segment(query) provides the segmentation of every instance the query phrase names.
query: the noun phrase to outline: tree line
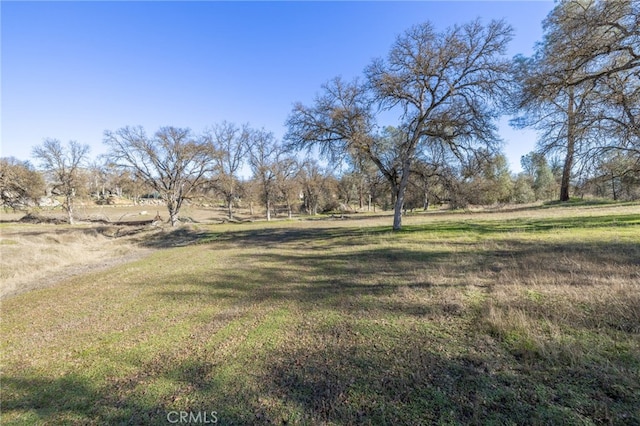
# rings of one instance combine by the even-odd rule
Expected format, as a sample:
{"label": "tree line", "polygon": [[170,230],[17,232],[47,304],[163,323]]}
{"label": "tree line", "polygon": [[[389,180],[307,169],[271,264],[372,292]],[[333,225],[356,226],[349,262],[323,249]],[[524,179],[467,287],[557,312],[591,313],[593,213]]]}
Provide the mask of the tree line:
{"label": "tree line", "polygon": [[[103,134],[108,151],[100,167],[115,176],[126,176],[131,193],[151,191],[161,197],[167,207],[171,224],[175,225],[183,202],[199,194],[213,192],[224,200],[230,218],[238,198],[259,200],[270,220],[274,204],[285,205],[289,215],[299,206],[311,214],[318,212],[321,191],[329,208],[339,202],[349,206],[356,198],[358,206],[383,205],[394,209],[393,230],[401,229],[403,212],[408,208],[427,207],[430,201],[446,202],[454,207],[501,202],[526,202],[554,197],[567,202],[573,190],[617,198],[638,198],[640,180],[640,4],[638,0],[560,0],[543,22],[544,35],[531,57],[506,58],[506,51],[514,29],[504,21],[482,23],[480,19],[438,31],[428,22],[411,27],[398,37],[386,57],[372,60],[361,76],[349,82],[339,77],[327,81],[310,105],[296,104],[286,122],[288,131],[280,142],[269,131],[223,122],[196,136],[191,130],[165,126],[149,136],[141,127],[126,127]],[[64,201],[70,222],[73,218],[73,198],[78,190],[78,175],[85,171],[88,147],[72,142],[65,146],[50,138],[32,152]],[[539,137],[537,150],[522,158],[523,173],[512,177],[502,151],[495,121],[504,114],[515,116],[511,126],[537,128]],[[3,158],[0,171],[3,201],[22,191],[37,180],[30,166]],[[318,152],[334,169],[323,168],[309,155],[301,160],[301,152]],[[244,166],[251,170],[251,178],[243,182],[239,177]],[[21,179],[4,177],[22,166]],[[399,117],[392,125],[382,125],[389,115]]]}

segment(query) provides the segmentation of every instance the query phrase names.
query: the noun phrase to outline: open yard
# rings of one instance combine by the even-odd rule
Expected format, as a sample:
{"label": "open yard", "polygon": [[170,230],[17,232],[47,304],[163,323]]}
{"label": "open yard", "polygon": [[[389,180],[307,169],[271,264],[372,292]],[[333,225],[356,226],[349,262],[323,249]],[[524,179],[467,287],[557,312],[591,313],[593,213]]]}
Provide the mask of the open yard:
{"label": "open yard", "polygon": [[[352,215],[349,219],[306,220],[225,224],[194,223],[179,228],[148,231],[118,238],[96,231],[96,225],[47,225],[1,224],[2,281],[14,285],[2,300],[1,347],[2,424],[172,424],[182,419],[217,424],[629,424],[640,425],[640,204],[544,206],[489,212],[430,212],[406,216],[401,233],[390,232],[391,216]],[[34,289],[43,255],[75,245],[75,265],[59,265],[53,271],[76,270],[41,289],[19,292],[20,285]],[[106,258],[133,260],[77,272],[86,254],[89,264]],[[8,273],[9,268],[24,268],[30,276]],[[88,246],[102,251],[93,259]]]}

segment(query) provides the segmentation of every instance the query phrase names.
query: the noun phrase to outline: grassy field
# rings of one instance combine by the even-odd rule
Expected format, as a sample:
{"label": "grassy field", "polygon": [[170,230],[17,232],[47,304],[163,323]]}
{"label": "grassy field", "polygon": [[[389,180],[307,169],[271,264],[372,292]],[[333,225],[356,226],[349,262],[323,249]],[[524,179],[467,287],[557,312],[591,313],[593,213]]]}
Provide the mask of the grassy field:
{"label": "grassy field", "polygon": [[[2,424],[168,424],[186,413],[202,423],[239,424],[640,424],[640,204],[619,205],[549,206],[493,212],[437,212],[407,216],[403,232],[390,233],[390,216],[354,216],[348,220],[319,220],[213,225],[197,224],[138,236],[128,242],[152,251],[146,258],[117,267],[72,277],[52,287],[13,296],[2,301],[1,345],[2,359]],[[13,224],[5,229],[20,233],[21,225]]]}

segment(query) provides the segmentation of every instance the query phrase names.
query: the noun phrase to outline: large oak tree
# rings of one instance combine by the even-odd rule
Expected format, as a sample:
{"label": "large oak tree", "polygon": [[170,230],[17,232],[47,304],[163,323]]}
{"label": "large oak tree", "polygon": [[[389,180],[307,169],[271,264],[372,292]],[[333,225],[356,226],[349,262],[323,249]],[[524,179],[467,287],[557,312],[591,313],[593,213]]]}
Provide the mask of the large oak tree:
{"label": "large oak tree", "polygon": [[[440,33],[428,22],[411,28],[397,38],[386,59],[376,59],[366,68],[364,81],[345,82],[338,77],[326,84],[311,106],[296,104],[288,120],[289,131],[286,137],[290,144],[299,148],[319,146],[321,152],[335,159],[341,154],[364,157],[375,163],[390,185],[394,196],[394,230],[400,230],[405,193],[413,165],[429,145],[444,145],[461,159],[481,148],[492,151],[499,143],[494,122],[500,113],[510,85],[510,62],[504,55],[512,34],[512,28],[502,21],[493,21],[485,25],[477,20],[458,26],[453,26]],[[384,112],[398,113],[400,119],[392,136],[378,133],[378,120]]]}
{"label": "large oak tree", "polygon": [[178,215],[184,201],[199,187],[204,184],[213,169],[210,146],[207,142],[194,136],[189,128],[161,127],[152,137],[148,136],[142,127],[124,127],[114,132],[105,130],[104,142],[109,148],[108,157],[115,166],[131,171],[135,176],[145,181],[153,190],[157,191],[167,206],[171,225],[176,226],[178,219]]}
{"label": "large oak tree", "polygon": [[543,22],[544,38],[536,47],[536,51],[532,58],[519,58],[517,75],[522,87],[518,101],[523,115],[513,122],[517,126],[532,126],[540,130],[539,149],[542,153],[559,152],[564,158],[560,195],[560,201],[568,201],[570,194],[570,181],[576,165],[584,166],[602,156],[605,151],[615,149],[632,150],[638,147],[637,117],[640,112],[639,94],[640,46],[640,3],[636,0],[561,0]]}

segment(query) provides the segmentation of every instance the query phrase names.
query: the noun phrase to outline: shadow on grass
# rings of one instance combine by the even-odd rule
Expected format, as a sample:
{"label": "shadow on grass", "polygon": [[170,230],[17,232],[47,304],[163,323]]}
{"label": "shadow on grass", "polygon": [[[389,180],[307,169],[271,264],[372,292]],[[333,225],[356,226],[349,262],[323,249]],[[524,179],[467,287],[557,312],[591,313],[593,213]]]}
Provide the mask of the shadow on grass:
{"label": "shadow on grass", "polygon": [[320,242],[329,242],[333,240],[341,240],[339,244],[345,244],[349,238],[360,237],[365,234],[387,233],[391,230],[383,227],[375,228],[369,228],[365,231],[349,228],[327,228],[323,227],[313,228],[285,227],[216,231],[214,227],[202,229],[195,229],[187,227],[183,227],[173,230],[159,232],[152,236],[139,240],[139,244],[147,247],[158,248],[169,248],[190,245],[213,243],[223,243],[246,247],[250,246],[273,247],[288,243],[298,243],[302,245],[316,244]]}
{"label": "shadow on grass", "polygon": [[[68,375],[59,378],[7,377],[2,377],[3,396],[2,407],[5,424],[11,424],[13,412],[20,412],[20,417],[14,420],[14,424],[39,424],[43,423],[52,424],[150,424],[149,420],[157,416],[163,411],[161,406],[151,406],[123,398],[113,400],[109,389],[96,387],[90,379],[77,375]],[[116,391],[112,395],[119,395]]]}
{"label": "shadow on grass", "polygon": [[159,249],[178,247],[194,244],[201,244],[211,242],[217,235],[208,231],[199,230],[188,226],[184,226],[168,230],[160,230],[150,235],[146,235],[137,241],[142,246]]}
{"label": "shadow on grass", "polygon": [[[327,335],[315,330],[313,334],[322,343],[295,345],[272,357],[277,360],[264,378],[273,382],[275,396],[301,408],[310,424],[330,423],[357,424],[581,424],[587,419],[600,423],[618,422],[632,424],[640,419],[632,408],[639,389],[633,378],[613,367],[605,368],[585,361],[568,368],[550,368],[542,363],[522,370],[509,368],[512,361],[491,357],[501,352],[493,348],[482,353],[471,350],[466,354],[453,354],[438,350],[449,345],[418,331],[390,330],[391,336],[373,334],[365,338],[339,325]],[[468,341],[469,348],[477,347],[477,342]]]}
{"label": "shadow on grass", "polygon": [[342,310],[365,309],[396,311],[400,314],[428,315],[437,312],[450,315],[456,311],[455,304],[444,304],[438,307],[425,305],[421,302],[396,304],[383,296],[393,296],[400,289],[441,290],[446,287],[466,288],[470,285],[493,288],[508,284],[515,279],[525,282],[541,277],[536,284],[548,282],[550,286],[560,283],[577,287],[588,288],[617,274],[626,274],[625,279],[640,278],[640,246],[634,242],[621,241],[549,243],[543,241],[491,240],[500,248],[486,247],[479,243],[447,242],[448,248],[460,245],[460,249],[436,250],[429,248],[393,246],[359,246],[358,242],[387,231],[379,229],[284,229],[275,229],[231,232],[202,238],[215,238],[215,243],[202,248],[206,250],[225,250],[229,247],[253,247],[257,250],[239,251],[234,269],[216,270],[209,275],[183,273],[168,277],[170,281],[189,284],[189,291],[163,288],[158,294],[173,301],[182,298],[238,298],[247,302],[294,301],[312,307],[316,304]]}
{"label": "shadow on grass", "polygon": [[[481,424],[583,424],[586,420],[597,423],[638,424],[640,417],[632,409],[640,390],[633,376],[615,365],[603,366],[583,360],[569,366],[532,364],[523,369],[494,347],[481,347],[472,339],[456,342],[456,346],[470,346],[468,351],[450,351],[449,337],[433,335],[427,331],[380,327],[370,328],[344,321],[333,324],[301,324],[281,347],[265,351],[256,357],[227,362],[241,362],[237,375],[227,370],[229,365],[213,361],[204,354],[184,359],[157,359],[142,368],[137,375],[117,378],[103,385],[94,385],[91,379],[77,374],[56,378],[3,377],[3,414],[9,425],[14,411],[22,414],[16,424],[104,424],[155,425],[168,424],[168,413],[189,412],[201,416],[215,416],[218,425],[287,424]],[[165,382],[165,391],[154,397],[150,383]]]}
{"label": "shadow on grass", "polygon": [[401,231],[393,233],[390,227],[380,226],[361,228],[337,227],[283,227],[216,231],[211,228],[199,229],[184,227],[173,230],[159,232],[140,240],[140,244],[150,247],[163,248],[217,242],[234,243],[240,246],[258,245],[268,247],[295,242],[300,244],[315,245],[319,242],[329,243],[335,241],[341,245],[361,243],[363,237],[392,234],[401,236],[424,232],[448,235],[466,236],[524,232],[544,233],[556,230],[569,229],[611,228],[622,227],[640,227],[640,214],[630,214],[626,215],[611,215],[576,217],[532,219],[516,219],[497,221],[474,221],[469,219],[454,221],[441,221],[417,225],[405,225]]}
{"label": "shadow on grass", "polygon": [[558,218],[532,219],[513,219],[501,221],[481,221],[475,222],[471,220],[459,221],[450,221],[419,225],[410,225],[403,227],[402,233],[427,232],[465,234],[469,235],[476,234],[482,235],[521,232],[547,232],[555,230],[624,227],[640,227],[640,215],[612,215]]}
{"label": "shadow on grass", "polygon": [[[188,362],[174,365],[159,372],[156,366],[144,379],[170,381],[175,391],[160,398],[148,398],[145,384],[133,379],[128,383],[117,382],[111,385],[95,386],[92,379],[77,375],[69,375],[59,378],[32,378],[2,377],[3,392],[3,424],[54,424],[77,425],[97,424],[112,425],[163,425],[181,423],[236,424],[254,424],[255,417],[243,415],[248,407],[231,405],[244,400],[245,394],[228,394],[228,389],[216,386],[205,375],[211,367],[209,363]],[[180,423],[180,415],[185,416]],[[191,413],[189,418],[184,413]]]}
{"label": "shadow on grass", "polygon": [[[261,253],[239,254],[237,266],[228,270],[217,270],[210,275],[182,273],[167,277],[169,281],[178,283],[176,287],[162,285],[156,294],[168,301],[197,300],[236,299],[236,303],[245,304],[280,302],[293,302],[311,309],[318,306],[346,312],[354,310],[374,310],[395,311],[400,315],[455,315],[456,307],[450,303],[432,304],[428,305],[418,302],[397,304],[387,297],[395,294],[400,287],[410,290],[429,290],[433,285],[429,277],[420,275],[421,268],[448,263],[453,269],[456,259],[446,252],[423,252],[391,247],[375,249],[355,249],[353,253],[331,254],[325,251],[309,249],[292,254],[284,254],[277,250]],[[464,287],[465,283],[456,283],[451,286]],[[282,241],[282,234],[278,233],[278,241]]]}

